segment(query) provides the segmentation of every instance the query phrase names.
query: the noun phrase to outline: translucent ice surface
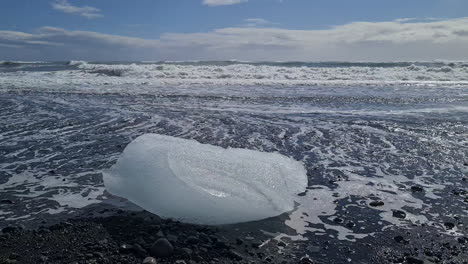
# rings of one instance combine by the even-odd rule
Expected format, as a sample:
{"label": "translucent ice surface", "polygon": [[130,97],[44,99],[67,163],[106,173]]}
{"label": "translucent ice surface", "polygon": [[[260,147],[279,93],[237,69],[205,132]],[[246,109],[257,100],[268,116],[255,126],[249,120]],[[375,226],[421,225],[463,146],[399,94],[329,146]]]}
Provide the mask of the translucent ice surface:
{"label": "translucent ice surface", "polygon": [[295,197],[307,187],[306,171],[301,163],[283,155],[243,149],[226,149],[211,145],[201,144],[196,141],[154,134],[145,134],[136,139],[128,145],[115,165],[103,174],[105,186],[110,193],[126,198],[145,209],[163,217],[170,217],[185,222],[204,224],[225,224],[258,220],[279,215],[293,209]]}

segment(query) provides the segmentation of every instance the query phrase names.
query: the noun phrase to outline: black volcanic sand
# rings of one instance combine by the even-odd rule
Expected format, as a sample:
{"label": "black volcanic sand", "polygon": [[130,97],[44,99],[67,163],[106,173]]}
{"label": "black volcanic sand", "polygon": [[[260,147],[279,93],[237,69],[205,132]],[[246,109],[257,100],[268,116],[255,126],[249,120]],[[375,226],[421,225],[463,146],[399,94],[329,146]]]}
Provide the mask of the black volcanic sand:
{"label": "black volcanic sand", "polygon": [[[21,226],[10,226],[3,229],[0,238],[0,263],[142,263],[148,257],[153,256],[158,263],[334,263],[468,263],[468,237],[455,238],[438,233],[429,226],[415,226],[410,230],[392,230],[353,242],[331,243],[326,236],[312,236],[307,243],[285,239],[277,241],[259,231],[259,227],[279,225],[276,219],[269,219],[258,222],[213,227],[187,224],[169,219],[164,220],[146,211],[128,212],[118,209],[104,209],[94,214],[108,215],[103,217],[95,217],[77,218],[50,225],[45,220],[42,227],[26,230]],[[165,239],[172,245],[173,251],[163,257],[154,252],[153,243]],[[458,227],[466,231],[467,222],[454,221],[454,226],[447,224],[448,229]]]}
{"label": "black volcanic sand", "polygon": [[[410,115],[359,115],[308,113],[269,112],[269,108],[283,106],[365,111],[369,108],[385,113],[413,107],[423,109],[451,105],[466,106],[467,97],[445,98],[451,90],[440,90],[437,94],[425,97],[400,95],[388,96],[376,92],[375,96],[350,95],[332,96],[311,94],[305,97],[287,97],[277,96],[253,98],[216,96],[88,94],[21,92],[2,93],[0,97],[0,184],[7,187],[0,189],[0,227],[0,263],[142,263],[145,258],[152,255],[150,246],[163,236],[174,248],[172,255],[165,257],[155,256],[159,263],[175,263],[178,259],[190,263],[326,263],[466,263],[468,259],[467,239],[468,171],[468,117],[465,112],[422,112]],[[111,167],[127,144],[143,133],[156,133],[190,139],[213,145],[280,153],[303,162],[308,174],[309,190],[299,195],[312,207],[321,201],[331,210],[323,213],[320,206],[313,210],[304,212],[303,222],[307,223],[303,241],[275,240],[268,233],[298,235],[284,223],[290,218],[288,214],[256,222],[214,227],[196,226],[165,220],[132,207],[129,203],[103,193],[102,170]],[[368,234],[363,239],[340,240],[343,229],[345,234]],[[353,190],[353,182],[372,191],[363,193]],[[265,111],[231,111],[233,105],[239,108],[257,109]],[[392,188],[384,188],[382,179],[390,181]],[[425,220],[412,222],[411,216],[422,216]],[[320,201],[322,190],[327,190],[325,198]],[[389,214],[389,218],[382,218],[383,209]]]}

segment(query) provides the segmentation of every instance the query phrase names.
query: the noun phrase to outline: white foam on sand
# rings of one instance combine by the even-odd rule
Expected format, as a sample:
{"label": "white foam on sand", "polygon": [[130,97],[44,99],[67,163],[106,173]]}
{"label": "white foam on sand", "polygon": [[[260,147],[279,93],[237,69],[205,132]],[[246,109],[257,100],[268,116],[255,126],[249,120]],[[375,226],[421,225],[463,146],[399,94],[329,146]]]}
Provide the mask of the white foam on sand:
{"label": "white foam on sand", "polygon": [[298,193],[304,191],[307,185],[306,170],[300,162],[278,154],[242,149],[224,148],[199,143],[195,141],[154,134],[146,134],[136,139],[128,145],[115,165],[109,170],[103,173],[104,182],[107,189],[112,194],[126,198],[147,210],[161,216],[174,218],[184,222],[203,224],[225,224],[258,220],[279,215],[294,209],[294,201]]}

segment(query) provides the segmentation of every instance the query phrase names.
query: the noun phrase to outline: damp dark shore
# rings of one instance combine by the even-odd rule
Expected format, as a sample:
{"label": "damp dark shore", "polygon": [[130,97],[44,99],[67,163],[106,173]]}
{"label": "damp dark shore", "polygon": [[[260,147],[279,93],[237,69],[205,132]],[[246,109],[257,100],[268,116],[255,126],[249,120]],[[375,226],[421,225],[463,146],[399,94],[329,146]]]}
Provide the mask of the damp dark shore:
{"label": "damp dark shore", "polygon": [[[2,91],[0,95],[0,217],[0,263],[142,263],[146,257],[154,257],[160,263],[285,263],[467,263],[468,150],[468,117],[465,110],[468,100],[463,89],[433,88],[421,93],[422,88],[345,88],[335,87],[300,89],[290,88],[291,95],[265,87],[261,95],[191,94],[149,94],[45,92],[28,90]],[[107,194],[103,185],[101,172],[112,165],[128,143],[143,133],[156,133],[197,140],[201,143],[279,153],[303,162],[307,170],[309,185],[298,197],[297,209],[291,213],[256,222],[225,226],[209,227],[190,225],[144,213],[127,201]],[[168,257],[152,256],[151,247],[161,238],[170,242],[175,251]]]}

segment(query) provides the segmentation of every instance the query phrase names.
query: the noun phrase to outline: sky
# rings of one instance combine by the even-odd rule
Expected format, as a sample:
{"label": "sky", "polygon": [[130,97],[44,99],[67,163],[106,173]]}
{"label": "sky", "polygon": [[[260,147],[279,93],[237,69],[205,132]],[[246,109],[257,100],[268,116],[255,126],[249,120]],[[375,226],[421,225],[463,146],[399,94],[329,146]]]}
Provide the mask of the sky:
{"label": "sky", "polygon": [[88,61],[230,60],[271,61],[399,61],[468,60],[468,1],[463,0],[238,0],[34,0],[0,0],[0,60],[32,60],[51,61],[84,60]]}

